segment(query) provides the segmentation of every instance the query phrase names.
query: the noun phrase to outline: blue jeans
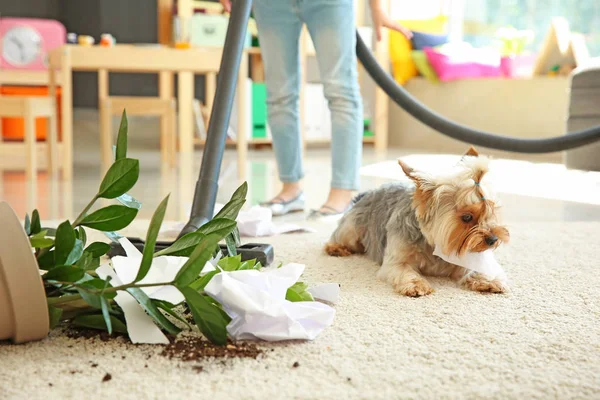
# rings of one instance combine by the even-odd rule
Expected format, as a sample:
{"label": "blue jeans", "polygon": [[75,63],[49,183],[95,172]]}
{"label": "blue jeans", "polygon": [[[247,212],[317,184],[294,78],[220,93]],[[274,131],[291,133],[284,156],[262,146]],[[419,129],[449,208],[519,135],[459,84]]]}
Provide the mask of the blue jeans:
{"label": "blue jeans", "polygon": [[302,162],[302,147],[299,112],[300,66],[299,49],[299,38],[304,22],[314,43],[322,84],[331,114],[332,188],[357,190],[359,186],[359,172],[362,153],[363,109],[358,80],[356,53],[355,22],[353,0],[254,0],[253,12],[257,25],[261,51],[263,57],[267,95],[267,113],[281,182],[297,182],[304,177]]}

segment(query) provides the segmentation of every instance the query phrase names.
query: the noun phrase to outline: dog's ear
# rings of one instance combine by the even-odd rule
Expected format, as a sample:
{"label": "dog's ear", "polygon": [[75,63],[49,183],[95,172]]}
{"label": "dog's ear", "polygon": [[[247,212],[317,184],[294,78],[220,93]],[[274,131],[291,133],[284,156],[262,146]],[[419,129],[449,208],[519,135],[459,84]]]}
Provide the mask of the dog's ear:
{"label": "dog's ear", "polygon": [[478,157],[479,155],[479,154],[476,149],[472,146],[464,153],[463,157],[467,156]]}
{"label": "dog's ear", "polygon": [[418,182],[419,179],[415,176],[415,170],[403,161],[404,160],[398,159],[398,163],[407,177],[412,180],[416,182]]}

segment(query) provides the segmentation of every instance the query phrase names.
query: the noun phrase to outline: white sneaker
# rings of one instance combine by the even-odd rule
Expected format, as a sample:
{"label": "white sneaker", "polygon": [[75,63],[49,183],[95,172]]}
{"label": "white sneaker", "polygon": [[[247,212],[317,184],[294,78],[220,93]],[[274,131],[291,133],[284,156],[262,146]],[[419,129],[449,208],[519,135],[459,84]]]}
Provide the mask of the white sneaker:
{"label": "white sneaker", "polygon": [[261,203],[260,205],[264,207],[269,208],[272,212],[272,216],[281,216],[290,213],[296,212],[300,212],[304,211],[305,207],[305,202],[304,193],[302,192],[297,196],[289,200],[285,201],[282,199],[277,197],[272,200],[268,202]]}

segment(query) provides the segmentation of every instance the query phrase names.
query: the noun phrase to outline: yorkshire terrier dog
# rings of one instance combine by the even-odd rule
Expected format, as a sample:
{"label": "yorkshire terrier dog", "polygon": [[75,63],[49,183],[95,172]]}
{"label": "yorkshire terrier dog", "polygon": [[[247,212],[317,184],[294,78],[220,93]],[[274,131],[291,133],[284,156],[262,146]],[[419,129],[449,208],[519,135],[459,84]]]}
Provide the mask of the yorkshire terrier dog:
{"label": "yorkshire terrier dog", "polygon": [[424,276],[448,277],[469,289],[480,292],[502,293],[506,291],[506,283],[500,278],[492,278],[447,262],[432,254],[436,245],[446,254],[463,255],[467,252],[480,252],[495,248],[509,240],[509,231],[499,222],[498,203],[488,186],[482,180],[488,171],[488,158],[479,155],[474,148],[470,148],[463,156],[456,172],[443,176],[436,176],[415,170],[399,159],[400,166],[411,182],[388,184],[378,189],[360,194],[354,201],[353,207],[340,221],[325,248],[326,253],[332,256],[348,256],[352,254],[365,254],[380,265],[377,276],[390,283],[397,292],[403,295],[414,297],[431,294],[434,290]]}

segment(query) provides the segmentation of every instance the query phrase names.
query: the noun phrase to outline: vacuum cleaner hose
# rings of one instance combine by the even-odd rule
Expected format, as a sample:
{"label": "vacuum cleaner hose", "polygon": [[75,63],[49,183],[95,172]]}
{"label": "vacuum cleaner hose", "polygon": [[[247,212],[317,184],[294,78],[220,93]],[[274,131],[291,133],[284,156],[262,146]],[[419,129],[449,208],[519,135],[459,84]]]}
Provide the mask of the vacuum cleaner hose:
{"label": "vacuum cleaner hose", "polygon": [[366,70],[382,90],[399,106],[422,123],[451,138],[474,145],[511,152],[522,153],[549,153],[567,150],[587,145],[600,140],[600,125],[568,134],[564,136],[539,139],[522,139],[498,135],[467,127],[451,121],[429,109],[420,102],[405,89],[396,83],[388,73],[384,71],[357,32],[357,55]]}

